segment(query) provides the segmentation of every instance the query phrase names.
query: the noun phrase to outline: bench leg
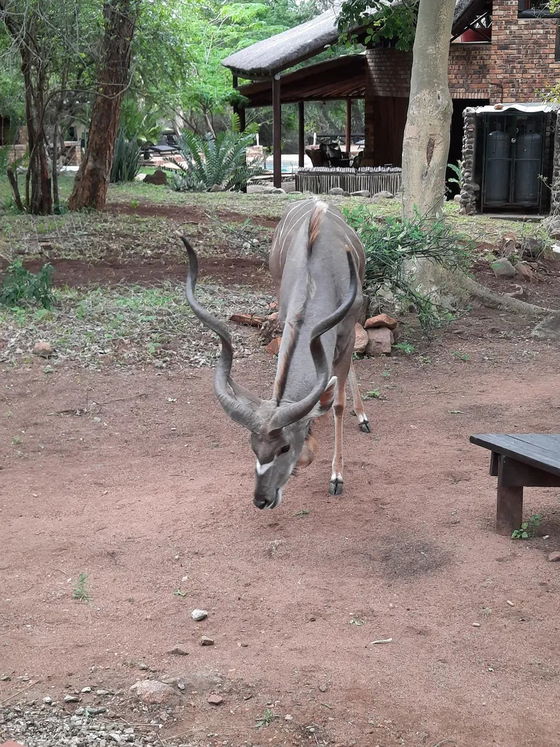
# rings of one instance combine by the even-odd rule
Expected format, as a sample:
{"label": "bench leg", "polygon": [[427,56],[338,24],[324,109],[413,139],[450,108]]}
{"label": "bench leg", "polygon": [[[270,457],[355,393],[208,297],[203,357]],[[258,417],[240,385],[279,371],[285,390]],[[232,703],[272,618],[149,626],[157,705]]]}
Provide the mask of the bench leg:
{"label": "bench leg", "polygon": [[518,529],[521,525],[522,521],[523,507],[523,485],[515,484],[516,480],[512,478],[510,467],[514,467],[512,460],[500,454],[498,469],[497,505],[496,524],[496,529],[498,533],[511,536],[514,529]]}
{"label": "bench leg", "polygon": [[507,486],[498,484],[497,497],[496,531],[500,534],[511,536],[514,529],[518,529],[521,525],[522,521],[523,495],[523,487],[519,486]]}

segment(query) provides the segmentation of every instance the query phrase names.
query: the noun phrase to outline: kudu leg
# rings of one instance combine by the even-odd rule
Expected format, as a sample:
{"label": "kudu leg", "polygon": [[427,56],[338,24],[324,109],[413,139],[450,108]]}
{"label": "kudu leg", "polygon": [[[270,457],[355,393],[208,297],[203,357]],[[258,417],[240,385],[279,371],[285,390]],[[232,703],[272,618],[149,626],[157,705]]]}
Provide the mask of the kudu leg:
{"label": "kudu leg", "polygon": [[334,449],[334,454],[332,464],[332,472],[329,487],[329,493],[332,495],[340,495],[343,491],[343,418],[345,406],[346,394],[346,378],[339,377],[337,383],[333,408],[335,432]]}
{"label": "kudu leg", "polygon": [[359,426],[360,430],[367,433],[371,432],[369,423],[363,404],[353,363],[351,362],[348,376],[353,400],[353,408],[359,422]]}

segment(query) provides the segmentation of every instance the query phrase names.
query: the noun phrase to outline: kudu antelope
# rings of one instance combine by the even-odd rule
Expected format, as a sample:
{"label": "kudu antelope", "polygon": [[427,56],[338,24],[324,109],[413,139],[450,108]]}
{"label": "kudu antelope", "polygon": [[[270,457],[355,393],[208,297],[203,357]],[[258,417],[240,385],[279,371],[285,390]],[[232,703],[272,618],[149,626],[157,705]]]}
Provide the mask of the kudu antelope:
{"label": "kudu antelope", "polygon": [[327,412],[334,403],[335,440],[329,493],[341,494],[343,486],[343,420],[346,380],[350,379],[354,408],[361,430],[370,432],[352,364],[355,323],[362,304],[361,290],[365,260],[363,248],[356,234],[346,223],[338,210],[321,201],[307,200],[295,204],[286,211],[274,234],[269,261],[271,272],[279,287],[279,321],[284,324],[272,399],[263,401],[232,380],[230,373],[233,357],[231,338],[226,326],[200,305],[195,296],[198,264],[195,252],[183,236],[190,263],[186,293],[188,301],[198,318],[221,338],[221,355],[216,367],[214,385],[216,396],[228,415],[251,432],[251,445],[256,457],[256,480],[253,504],[259,508],[274,508],[281,502],[283,487],[298,466],[305,466],[313,460],[315,443],[310,431],[313,419]]}

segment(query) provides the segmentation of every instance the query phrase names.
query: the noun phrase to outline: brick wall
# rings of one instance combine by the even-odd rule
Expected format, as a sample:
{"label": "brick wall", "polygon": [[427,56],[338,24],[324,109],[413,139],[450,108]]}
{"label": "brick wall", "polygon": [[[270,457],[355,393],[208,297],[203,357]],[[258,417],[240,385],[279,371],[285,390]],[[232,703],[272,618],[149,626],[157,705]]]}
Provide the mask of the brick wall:
{"label": "brick wall", "polygon": [[487,98],[494,102],[529,102],[539,100],[539,92],[560,80],[560,62],[555,62],[555,50],[558,19],[546,18],[518,19],[518,0],[493,0],[492,23],[492,42],[488,45],[469,45],[453,43],[450,50],[449,76],[451,93],[454,98]]}
{"label": "brick wall", "polygon": [[366,49],[366,56],[368,68],[368,92],[372,91],[374,96],[383,97],[404,97],[408,98],[410,90],[410,76],[412,60],[412,53],[389,48]]}

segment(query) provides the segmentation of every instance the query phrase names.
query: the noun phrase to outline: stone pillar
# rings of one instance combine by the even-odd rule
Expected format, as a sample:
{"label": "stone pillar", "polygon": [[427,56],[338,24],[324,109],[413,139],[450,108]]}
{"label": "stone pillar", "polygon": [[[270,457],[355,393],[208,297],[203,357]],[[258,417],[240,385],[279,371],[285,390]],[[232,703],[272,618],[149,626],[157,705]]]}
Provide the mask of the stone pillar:
{"label": "stone pillar", "polygon": [[477,207],[477,200],[480,189],[480,185],[475,182],[476,148],[476,131],[477,117],[474,109],[469,107],[464,110],[463,115],[464,122],[462,152],[462,176],[460,188],[460,198],[461,212],[467,214],[475,214]]}
{"label": "stone pillar", "polygon": [[554,130],[553,156],[552,165],[551,188],[551,202],[550,211],[551,215],[560,215],[560,117],[556,112],[556,122]]}

